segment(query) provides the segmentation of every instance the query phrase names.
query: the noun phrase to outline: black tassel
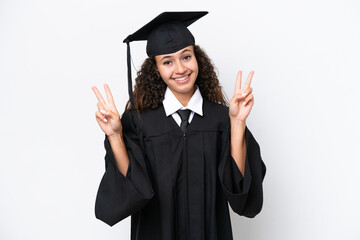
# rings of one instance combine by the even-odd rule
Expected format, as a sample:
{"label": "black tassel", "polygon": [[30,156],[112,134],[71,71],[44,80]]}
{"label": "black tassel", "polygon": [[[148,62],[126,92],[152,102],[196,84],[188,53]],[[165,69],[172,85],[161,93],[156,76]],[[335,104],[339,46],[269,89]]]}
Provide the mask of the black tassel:
{"label": "black tassel", "polygon": [[128,92],[131,105],[132,108],[134,108],[134,102],[132,86],[132,82],[131,65],[131,60],[130,47],[130,43],[127,39],[126,43],[127,45],[127,59],[128,77]]}

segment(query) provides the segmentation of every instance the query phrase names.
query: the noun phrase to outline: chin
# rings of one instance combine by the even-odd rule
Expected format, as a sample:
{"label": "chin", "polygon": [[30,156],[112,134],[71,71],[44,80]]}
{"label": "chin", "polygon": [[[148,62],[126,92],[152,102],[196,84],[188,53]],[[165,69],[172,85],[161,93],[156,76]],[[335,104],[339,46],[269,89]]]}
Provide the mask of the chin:
{"label": "chin", "polygon": [[190,84],[185,86],[184,84],[182,87],[174,87],[173,89],[180,94],[186,94],[184,95],[193,94],[195,90],[195,86],[194,84]]}

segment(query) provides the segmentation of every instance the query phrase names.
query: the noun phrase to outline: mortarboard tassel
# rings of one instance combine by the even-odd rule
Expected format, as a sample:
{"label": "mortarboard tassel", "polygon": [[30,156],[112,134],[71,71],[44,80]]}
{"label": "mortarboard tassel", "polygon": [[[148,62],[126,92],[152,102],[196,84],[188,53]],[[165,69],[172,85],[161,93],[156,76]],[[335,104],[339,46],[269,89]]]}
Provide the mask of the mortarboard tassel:
{"label": "mortarboard tassel", "polygon": [[132,108],[134,108],[134,102],[132,86],[132,82],[131,67],[131,59],[130,48],[130,44],[129,40],[126,40],[127,48],[127,59],[128,77],[128,92],[131,105]]}

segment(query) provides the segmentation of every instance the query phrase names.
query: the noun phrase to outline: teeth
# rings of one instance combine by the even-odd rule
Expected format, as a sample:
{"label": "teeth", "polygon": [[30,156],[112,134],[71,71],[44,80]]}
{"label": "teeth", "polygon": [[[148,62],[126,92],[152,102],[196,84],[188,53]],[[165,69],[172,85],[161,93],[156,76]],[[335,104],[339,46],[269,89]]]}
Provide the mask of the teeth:
{"label": "teeth", "polygon": [[180,81],[184,80],[189,76],[184,76],[186,77],[179,78],[175,78],[176,81]]}

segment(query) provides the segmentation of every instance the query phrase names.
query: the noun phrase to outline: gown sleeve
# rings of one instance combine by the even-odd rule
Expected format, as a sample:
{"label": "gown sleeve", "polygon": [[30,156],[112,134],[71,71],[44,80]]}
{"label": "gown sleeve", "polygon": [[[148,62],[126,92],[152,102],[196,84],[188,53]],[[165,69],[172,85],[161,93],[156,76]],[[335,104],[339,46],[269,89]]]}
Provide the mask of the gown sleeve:
{"label": "gown sleeve", "polygon": [[252,218],[256,216],[261,211],[263,202],[263,193],[262,184],[266,171],[266,167],[260,155],[260,148],[258,144],[248,128],[246,127],[245,133],[246,145],[245,174],[242,175],[231,155],[230,148],[230,126],[227,127],[228,131],[224,131],[223,139],[224,145],[222,155],[219,166],[219,172],[220,182],[224,192],[225,196],[234,212],[240,215]]}
{"label": "gown sleeve", "polygon": [[111,226],[141,209],[152,198],[154,194],[148,174],[144,158],[142,147],[142,135],[132,113],[127,110],[123,115],[121,120],[123,129],[123,136],[130,162],[127,172],[125,176],[118,170],[112,150],[107,135],[104,143],[106,152],[105,159],[105,172],[102,178],[97,194],[95,205],[95,216],[99,219]]}

